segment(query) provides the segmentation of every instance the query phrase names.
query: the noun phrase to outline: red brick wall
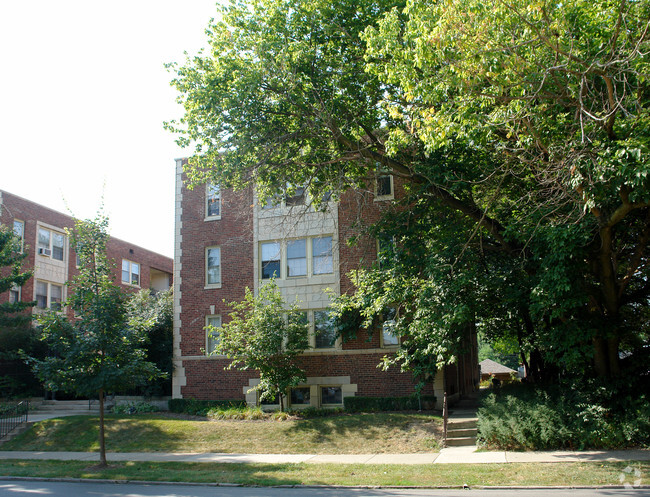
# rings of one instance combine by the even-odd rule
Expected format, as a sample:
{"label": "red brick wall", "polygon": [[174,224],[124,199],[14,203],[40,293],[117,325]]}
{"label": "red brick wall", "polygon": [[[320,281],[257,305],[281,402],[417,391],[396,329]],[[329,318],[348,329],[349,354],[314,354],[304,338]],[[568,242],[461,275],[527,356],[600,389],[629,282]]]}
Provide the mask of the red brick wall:
{"label": "red brick wall", "polygon": [[[252,206],[253,200],[251,191],[238,192],[222,191],[221,219],[205,221],[205,186],[200,186],[191,190],[183,185],[182,194],[181,238],[182,264],[180,275],[181,310],[180,314],[182,338],[180,344],[182,355],[203,355],[202,351],[205,347],[205,317],[210,314],[210,305],[215,307],[214,314],[220,314],[224,323],[230,310],[225,302],[242,300],[246,287],[254,289],[253,270],[253,241]],[[214,246],[219,246],[221,254],[221,288],[205,289],[206,281],[205,249]],[[189,392],[192,387],[185,387]]]}
{"label": "red brick wall", "polygon": [[[203,355],[202,350],[205,346],[205,317],[210,314],[210,304],[215,306],[214,314],[220,314],[225,323],[229,309],[222,301],[241,300],[245,287],[254,288],[253,225],[253,196],[250,190],[240,193],[222,190],[222,215],[220,220],[205,221],[205,186],[199,186],[192,190],[182,186],[181,245],[181,335],[180,348],[183,356]],[[414,383],[411,373],[400,373],[398,366],[385,372],[377,368],[385,351],[370,353],[318,355],[305,355],[300,359],[308,377],[350,376],[350,382],[358,386],[357,396],[404,396],[414,392]],[[393,201],[375,202],[371,192],[350,192],[343,196],[339,208],[339,254],[342,274],[341,291],[353,291],[353,286],[345,273],[351,269],[370,264],[376,259],[376,240],[363,236],[355,247],[345,243],[349,237],[361,233],[356,224],[359,220],[366,224],[376,222],[387,209],[393,208]],[[224,370],[228,360],[214,358],[184,359],[183,364],[187,384],[181,388],[182,397],[201,399],[244,399],[243,388],[248,386],[248,379],[258,377],[253,371]],[[221,246],[222,289],[205,289],[205,248],[212,246]],[[356,339],[348,341],[343,345],[344,350],[380,348],[380,331],[376,330],[370,339],[362,330]],[[400,195],[401,185],[396,180],[396,194]]]}

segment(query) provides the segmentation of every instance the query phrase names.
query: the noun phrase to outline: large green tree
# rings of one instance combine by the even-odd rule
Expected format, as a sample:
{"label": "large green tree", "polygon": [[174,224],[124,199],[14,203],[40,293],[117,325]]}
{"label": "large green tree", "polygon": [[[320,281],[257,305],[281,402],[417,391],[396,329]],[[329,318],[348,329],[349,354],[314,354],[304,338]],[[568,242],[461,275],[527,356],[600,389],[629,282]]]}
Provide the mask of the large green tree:
{"label": "large green tree", "polygon": [[50,354],[44,359],[33,359],[34,370],[48,389],[74,392],[79,395],[99,397],[99,426],[100,466],[106,466],[104,415],[104,397],[106,392],[122,391],[147,382],[161,374],[154,364],[146,360],[144,349],[146,337],[141,327],[128,325],[126,302],[126,295],[113,281],[112,262],[106,257],[106,248],[108,219],[100,213],[95,220],[77,220],[71,238],[71,244],[79,258],[79,274],[68,284],[69,296],[65,304],[74,310],[75,318],[69,319],[60,312],[50,312],[43,315],[40,321],[42,341],[47,344]]}
{"label": "large green tree", "polygon": [[499,1],[389,2],[257,0],[248,4],[234,3],[222,9],[221,20],[210,27],[210,51],[187,60],[174,81],[186,110],[183,120],[168,126],[181,134],[180,144],[196,147],[186,173],[194,184],[208,179],[236,189],[253,183],[264,198],[290,183],[305,184],[316,204],[324,192],[369,187],[378,170],[389,171],[407,185],[406,198],[373,234],[395,239],[397,254],[388,263],[356,274],[359,292],[343,299],[340,315],[370,328],[385,306],[395,306],[405,340],[397,357],[406,364],[449,363],[461,349],[463,323],[476,320],[485,334],[517,341],[532,370],[542,375],[545,361],[564,368],[581,368],[592,360],[599,375],[618,374],[621,343],[629,352],[642,346],[649,294],[647,249],[650,236],[648,141],[648,2],[609,1],[557,3],[529,0],[513,5]]}

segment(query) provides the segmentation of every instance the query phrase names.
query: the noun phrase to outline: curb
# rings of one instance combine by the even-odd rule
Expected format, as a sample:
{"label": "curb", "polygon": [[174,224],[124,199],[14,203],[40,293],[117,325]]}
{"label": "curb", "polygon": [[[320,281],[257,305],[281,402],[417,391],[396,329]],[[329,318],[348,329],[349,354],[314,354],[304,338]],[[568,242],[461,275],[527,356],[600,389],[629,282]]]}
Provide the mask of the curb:
{"label": "curb", "polygon": [[169,482],[163,481],[129,480],[70,478],[17,477],[11,476],[0,476],[0,481],[25,481],[48,482],[77,483],[120,484],[143,485],[176,486],[217,487],[275,488],[289,488],[306,489],[310,488],[323,489],[417,489],[451,490],[474,489],[497,490],[580,490],[584,489],[603,490],[619,490],[623,489],[644,490],[650,489],[650,485],[641,485],[628,488],[623,485],[601,485],[589,486],[571,485],[527,486],[466,486],[462,485],[442,486],[426,486],[406,485],[402,486],[386,485],[270,485],[250,485],[230,483]]}

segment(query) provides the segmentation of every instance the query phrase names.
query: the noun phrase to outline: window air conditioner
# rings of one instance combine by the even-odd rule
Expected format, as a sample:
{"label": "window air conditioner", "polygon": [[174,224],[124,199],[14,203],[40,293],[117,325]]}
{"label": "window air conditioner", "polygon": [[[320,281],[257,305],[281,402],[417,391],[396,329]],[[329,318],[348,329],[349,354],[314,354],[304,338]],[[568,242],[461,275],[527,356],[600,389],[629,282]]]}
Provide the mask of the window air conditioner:
{"label": "window air conditioner", "polygon": [[39,255],[50,256],[51,256],[51,249],[47,248],[39,248],[38,251]]}

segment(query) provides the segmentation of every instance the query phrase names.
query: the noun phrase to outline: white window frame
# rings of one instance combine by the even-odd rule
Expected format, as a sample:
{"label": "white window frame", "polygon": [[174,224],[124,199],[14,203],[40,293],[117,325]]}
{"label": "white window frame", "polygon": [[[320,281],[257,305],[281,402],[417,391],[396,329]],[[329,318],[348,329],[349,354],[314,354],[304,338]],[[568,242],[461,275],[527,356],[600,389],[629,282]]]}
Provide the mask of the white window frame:
{"label": "white window frame", "polygon": [[[17,303],[21,302],[22,298],[22,287],[14,285],[10,288],[9,293],[9,303]],[[16,295],[16,299],[12,299],[12,295]]]}
{"label": "white window frame", "polygon": [[[400,336],[394,332],[391,332],[391,329],[396,330],[396,321],[395,317],[397,317],[395,312],[395,316],[391,319],[385,319],[382,321],[380,329],[381,345],[382,348],[397,348],[400,344]],[[386,343],[386,335],[393,336],[395,343]]]}
{"label": "white window frame", "polygon": [[[211,183],[207,183],[205,191],[205,221],[213,220],[217,220],[221,219],[222,213],[222,204],[221,189],[218,184]],[[212,198],[215,198],[218,205],[218,214],[210,214],[209,212]]]}
{"label": "white window frame", "polygon": [[[333,235],[328,235],[326,236],[322,236],[314,237],[310,238],[310,243],[309,243],[311,251],[311,274],[314,276],[329,274],[334,274],[333,242]],[[318,240],[328,239],[330,240],[329,255],[325,254],[326,255],[321,254],[317,255],[314,252],[314,245],[317,239]],[[330,262],[330,266],[329,271],[322,271],[316,272],[316,268],[321,266],[316,264],[316,258],[322,258],[324,257],[329,257]]]}
{"label": "white window frame", "polygon": [[[223,266],[222,261],[221,246],[210,246],[205,248],[205,252],[204,256],[205,262],[205,273],[204,277],[206,289],[217,288],[221,288],[223,279],[222,266]],[[209,266],[210,251],[217,250],[218,252],[219,265],[214,266]],[[209,274],[210,267],[219,267],[219,277],[218,282],[210,282],[210,272]]]}
{"label": "white window frame", "polygon": [[317,350],[324,350],[329,351],[338,349],[340,344],[339,342],[339,338],[336,336],[332,345],[328,347],[318,347],[316,341],[317,336],[316,321],[316,313],[324,312],[329,313],[332,311],[328,309],[316,309],[311,312],[310,329],[310,338],[311,336],[310,342],[312,349]]}
{"label": "white window frame", "polygon": [[[270,261],[279,261],[279,269],[275,279],[282,280],[319,277],[333,275],[335,266],[334,253],[334,237],[330,234],[323,234],[325,235],[303,237],[281,240],[275,239],[260,241],[258,247],[258,260],[259,280],[263,281],[271,279],[264,277],[264,263]],[[300,241],[304,241],[305,247],[306,269],[306,274],[289,275],[289,245]],[[314,256],[314,246],[315,240],[330,239],[330,247],[329,254]],[[269,259],[265,262],[264,255],[264,245],[278,245],[278,259]],[[332,264],[328,267],[329,271],[323,271],[315,272],[317,265],[314,260],[319,257],[329,257]]]}
{"label": "white window frame", "polygon": [[265,263],[264,254],[264,245],[277,245],[278,247],[277,255],[279,256],[279,259],[268,259],[268,262],[279,260],[278,270],[279,274],[276,274],[274,278],[277,279],[283,279],[283,275],[287,272],[282,270],[283,265],[286,266],[286,259],[285,250],[283,250],[283,243],[279,241],[270,240],[268,241],[260,242],[259,248],[260,272],[260,280],[268,280],[273,278],[264,278],[264,267]]}
{"label": "white window frame", "polygon": [[[37,252],[39,256],[49,258],[49,259],[61,262],[65,262],[66,256],[65,258],[66,250],[67,238],[64,233],[48,228],[42,226],[38,226],[37,233]],[[54,255],[54,236],[60,236],[62,240],[61,253],[61,259],[56,258]],[[41,244],[40,237],[41,231],[48,233],[48,242],[46,247]]]}
{"label": "white window frame", "polygon": [[[286,272],[287,278],[303,278],[308,276],[309,272],[308,241],[310,239],[304,238],[296,238],[298,239],[287,240],[285,246],[286,244]],[[299,260],[304,258],[304,274],[291,274],[291,267],[289,263],[290,260]],[[289,251],[290,245],[300,243],[301,241],[304,247],[304,252],[301,257],[297,257],[289,258]],[[280,256],[282,253],[282,248],[280,248]]]}
{"label": "white window frame", "polygon": [[[142,266],[141,264],[127,259],[122,259],[121,282],[126,285],[141,288],[141,281],[142,271],[141,273]],[[133,283],[133,278],[134,274],[137,274],[138,278],[137,284]],[[128,273],[129,280],[127,281],[124,280],[124,275],[125,271]],[[134,267],[138,267],[137,272],[132,271]],[[127,269],[125,270],[125,262],[127,265]]]}
{"label": "white window frame", "polygon": [[[215,328],[221,328],[222,324],[222,320],[221,315],[213,314],[206,316],[205,321],[205,354],[208,356],[213,355],[217,355],[212,353],[218,342],[219,338],[210,337],[210,335],[208,327],[212,325]],[[211,323],[211,320],[218,320],[219,324],[217,325]]]}
{"label": "white window frame", "polygon": [[[20,239],[20,252],[22,253],[24,250],[25,228],[25,222],[21,220],[17,219],[14,219],[13,224],[13,231],[16,236]],[[20,233],[18,233],[17,228],[16,230],[17,226],[20,226]]]}
{"label": "white window frame", "polygon": [[[41,307],[37,305],[35,306],[37,310],[44,311],[50,309],[59,312],[63,312],[64,308],[65,296],[65,286],[62,284],[53,283],[48,281],[42,280],[36,280],[34,286],[34,300],[37,301],[37,290],[39,283],[45,285],[46,292],[45,299],[46,307]],[[59,309],[52,309],[52,287],[56,287],[61,289],[60,305]]]}
{"label": "white window frame", "polygon": [[[394,178],[392,174],[388,173],[384,173],[378,172],[377,176],[375,179],[375,201],[381,201],[390,200],[394,199]],[[389,178],[389,183],[390,193],[386,194],[379,194],[379,181],[384,178]]]}

